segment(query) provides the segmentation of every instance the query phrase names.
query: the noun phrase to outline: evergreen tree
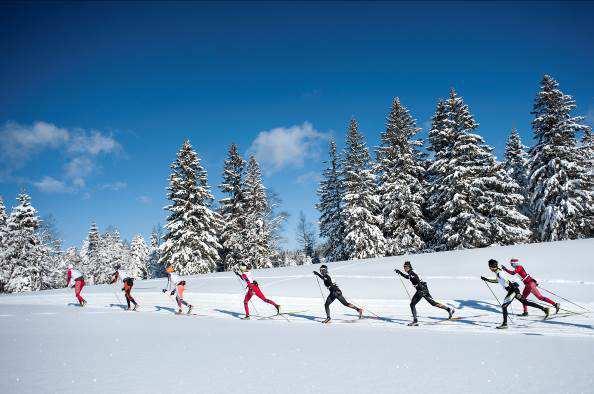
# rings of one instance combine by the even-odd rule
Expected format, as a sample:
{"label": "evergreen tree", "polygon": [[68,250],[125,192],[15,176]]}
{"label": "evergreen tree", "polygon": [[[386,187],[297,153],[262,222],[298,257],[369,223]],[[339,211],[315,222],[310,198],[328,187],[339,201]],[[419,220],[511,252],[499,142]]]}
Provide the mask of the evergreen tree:
{"label": "evergreen tree", "polygon": [[227,195],[220,200],[220,212],[223,222],[223,228],[221,234],[221,244],[222,246],[220,271],[226,271],[243,261],[246,255],[245,248],[248,242],[242,238],[246,233],[246,227],[244,207],[245,203],[245,199],[243,185],[245,166],[245,162],[239,154],[236,145],[232,144],[229,149],[228,157],[225,161],[223,173],[223,182],[219,187],[222,193]]}
{"label": "evergreen tree", "polygon": [[218,251],[221,247],[218,241],[217,235],[222,225],[219,215],[211,210],[213,197],[207,182],[207,175],[189,141],[185,140],[175,160],[171,166],[172,172],[170,176],[168,197],[171,202],[166,208],[170,213],[166,227],[167,231],[161,249],[162,254],[160,260],[162,264],[171,263],[176,271],[182,275],[186,275],[213,272],[219,259]]}
{"label": "evergreen tree", "polygon": [[348,259],[362,259],[383,256],[385,249],[385,242],[381,229],[382,221],[375,177],[371,167],[369,152],[365,144],[363,136],[359,131],[357,121],[352,118],[347,135],[343,169],[345,192],[343,196],[343,220],[345,224],[345,251]]}
{"label": "evergreen tree", "polygon": [[63,288],[66,284],[65,279],[66,265],[61,248],[62,244],[53,215],[49,215],[41,221],[36,233],[40,244],[41,259],[40,263],[41,267],[41,289]]}
{"label": "evergreen tree", "polygon": [[535,144],[530,151],[530,160],[529,164],[530,180],[528,189],[533,217],[535,237],[537,241],[550,241],[579,238],[588,236],[590,231],[587,224],[592,222],[592,213],[593,195],[591,179],[577,144],[576,133],[585,131],[590,128],[583,124],[583,117],[570,115],[576,106],[575,101],[560,90],[558,82],[546,74],[541,81],[541,88],[536,97],[532,113],[535,117],[532,122]]}
{"label": "evergreen tree", "polygon": [[9,274],[6,289],[9,292],[17,292],[39,290],[41,287],[41,277],[42,271],[40,263],[41,259],[41,251],[39,243],[35,233],[39,225],[39,220],[36,209],[31,206],[30,201],[30,196],[23,191],[17,198],[19,205],[14,207],[7,222],[9,236],[6,244],[5,261]]}
{"label": "evergreen tree", "polygon": [[280,254],[286,239],[283,235],[284,227],[289,216],[288,212],[281,210],[279,210],[282,205],[282,201],[279,195],[272,190],[266,188],[267,210],[265,217],[265,223],[269,236],[270,258],[272,265],[281,258]]}
{"label": "evergreen tree", "polygon": [[164,269],[163,265],[159,263],[160,258],[159,239],[158,233],[156,228],[154,227],[151,233],[149,255],[148,259],[149,273],[149,278],[159,278],[164,276]]}
{"label": "evergreen tree", "polygon": [[342,215],[342,201],[344,189],[341,164],[334,139],[330,139],[329,144],[329,154],[328,167],[324,170],[320,184],[317,192],[319,199],[316,207],[320,213],[319,226],[319,234],[326,239],[325,251],[324,256],[328,261],[339,261],[346,258],[345,253],[344,242],[345,230]]}
{"label": "evergreen tree", "polygon": [[8,216],[7,218],[6,210],[2,196],[0,196],[0,293],[5,291],[5,286],[9,278],[9,274],[7,257],[6,253],[7,249],[8,235],[7,222]]}
{"label": "evergreen tree", "polygon": [[505,169],[514,181],[519,185],[522,195],[525,199],[525,201],[521,208],[521,212],[526,215],[529,215],[529,206],[527,197],[528,179],[528,156],[526,152],[526,148],[523,144],[519,135],[515,128],[511,132],[506,143],[505,156]]}
{"label": "evergreen tree", "polygon": [[386,130],[381,134],[381,146],[376,150],[380,201],[383,218],[383,233],[386,240],[386,255],[398,255],[422,251],[425,247],[425,241],[431,233],[431,227],[425,218],[423,210],[426,196],[425,170],[419,149],[422,145],[421,141],[411,139],[419,130],[408,110],[395,98],[387,118]]}
{"label": "evergreen tree", "polygon": [[145,279],[150,278],[149,261],[149,249],[142,235],[138,234],[132,240],[130,247],[130,261],[127,268],[133,277]]}
{"label": "evergreen tree", "polygon": [[473,133],[478,127],[468,107],[452,88],[445,110],[446,116],[433,124],[439,129],[431,134],[439,140],[431,143],[432,149],[439,147],[429,171],[433,174],[429,210],[434,215],[433,226],[436,231],[435,243],[438,250],[446,250],[483,247],[495,243],[510,244],[526,241],[530,235],[527,218],[519,212],[519,206],[523,201],[520,188],[504,170],[503,166],[496,162],[491,150],[479,135]]}
{"label": "evergreen tree", "polygon": [[100,245],[101,239],[96,222],[92,222],[86,239],[85,239],[81,248],[81,263],[82,265],[81,269],[87,274],[87,278],[90,284],[99,283],[94,281],[98,278],[96,278],[96,274],[99,270],[100,263],[99,256]]}
{"label": "evergreen tree", "polygon": [[251,263],[254,268],[267,268],[272,266],[271,257],[273,251],[271,245],[271,229],[267,221],[267,217],[270,211],[266,189],[262,183],[260,167],[253,155],[248,160],[247,172],[244,185],[244,191],[245,199],[244,212],[246,219],[246,229],[243,238],[247,244],[241,248],[245,249],[247,262]]}
{"label": "evergreen tree", "polygon": [[[95,284],[108,283],[117,265],[125,269],[129,267],[130,257],[129,249],[126,243],[122,240],[118,229],[112,226],[108,226],[105,231],[100,237],[98,253],[98,263],[94,268],[93,273]],[[130,275],[138,279],[138,277],[129,272]]]}

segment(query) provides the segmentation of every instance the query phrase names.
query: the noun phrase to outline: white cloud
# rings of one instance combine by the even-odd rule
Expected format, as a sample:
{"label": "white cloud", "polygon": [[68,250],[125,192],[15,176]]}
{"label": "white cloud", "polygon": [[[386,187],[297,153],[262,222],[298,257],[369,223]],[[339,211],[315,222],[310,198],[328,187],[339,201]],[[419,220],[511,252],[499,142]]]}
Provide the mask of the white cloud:
{"label": "white cloud", "polygon": [[138,197],[138,201],[144,204],[150,204],[152,201],[153,200],[149,197],[143,195]]}
{"label": "white cloud", "polygon": [[100,190],[105,190],[118,191],[123,189],[127,187],[127,183],[126,182],[116,181],[118,182],[104,184],[100,186],[99,187]]}
{"label": "white cloud", "polygon": [[67,193],[72,192],[72,188],[68,187],[65,183],[49,176],[45,176],[42,180],[32,183],[36,188],[43,192],[50,193]]}
{"label": "white cloud", "polygon": [[320,147],[320,142],[328,138],[327,134],[322,133],[314,129],[311,123],[305,122],[301,125],[297,125],[286,128],[280,127],[265,131],[261,131],[251,145],[250,152],[254,154],[265,171],[270,174],[286,167],[301,167],[307,159],[319,157]]}
{"label": "white cloud", "polygon": [[317,172],[312,171],[303,174],[297,177],[295,180],[296,183],[301,185],[309,183],[319,183],[321,179],[321,175]]}
{"label": "white cloud", "polygon": [[[99,167],[98,163],[101,157],[122,152],[122,146],[111,134],[96,130],[72,129],[62,128],[50,123],[40,121],[29,125],[23,125],[13,122],[8,122],[0,127],[0,149],[2,153],[0,164],[0,177],[8,179],[13,178],[12,173],[24,167],[29,162],[35,160],[36,156],[45,151],[55,151],[55,156],[64,160],[63,173],[58,176],[47,176],[38,182],[34,182],[35,186],[45,191],[58,191],[63,186],[62,190],[73,190],[86,188],[86,179]],[[118,190],[123,186],[112,184],[117,186]]]}

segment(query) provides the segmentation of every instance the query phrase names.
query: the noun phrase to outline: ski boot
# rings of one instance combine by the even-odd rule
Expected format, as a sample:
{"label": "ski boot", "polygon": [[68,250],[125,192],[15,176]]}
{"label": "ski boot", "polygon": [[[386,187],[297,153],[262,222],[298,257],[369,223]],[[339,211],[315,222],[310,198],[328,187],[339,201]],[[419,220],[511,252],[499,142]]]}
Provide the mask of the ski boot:
{"label": "ski boot", "polygon": [[279,305],[275,305],[275,307],[277,311],[277,315],[281,313],[280,312],[281,306]]}
{"label": "ski boot", "polygon": [[558,313],[560,308],[560,304],[559,303],[555,303],[554,307],[555,309],[555,314],[557,314]]}
{"label": "ski boot", "polygon": [[139,305],[136,303],[135,303],[133,308],[132,311],[137,311],[137,309]]}
{"label": "ski boot", "polygon": [[449,317],[448,315],[448,320],[452,319],[453,314],[454,316],[455,310],[454,308],[449,308],[448,311]]}
{"label": "ski boot", "polygon": [[193,308],[193,307],[194,306],[190,305],[189,304],[187,314],[191,314],[191,312]]}
{"label": "ski boot", "polygon": [[362,317],[363,309],[361,308],[359,308],[357,309],[358,313],[358,318],[361,319],[362,319]]}
{"label": "ski boot", "polygon": [[549,316],[549,312],[550,312],[549,308],[546,308],[546,306],[543,310],[543,311],[545,314],[545,315],[543,319],[544,320],[546,320]]}
{"label": "ski boot", "polygon": [[496,327],[496,329],[507,329],[508,327],[508,325],[506,324],[501,324],[501,325]]}
{"label": "ski boot", "polygon": [[330,323],[331,319],[329,317],[327,318],[326,319],[321,322],[325,324],[326,324]]}
{"label": "ski boot", "polygon": [[248,315],[245,316],[240,319],[245,320],[249,320],[250,318],[250,316]]}
{"label": "ski boot", "polygon": [[524,317],[528,316],[528,312],[523,312],[523,313],[518,316]]}
{"label": "ski boot", "polygon": [[408,326],[417,326],[419,325],[417,320],[416,319],[411,322],[406,325]]}
{"label": "ski boot", "polygon": [[177,315],[180,315],[182,313],[182,309],[180,307],[176,312]]}

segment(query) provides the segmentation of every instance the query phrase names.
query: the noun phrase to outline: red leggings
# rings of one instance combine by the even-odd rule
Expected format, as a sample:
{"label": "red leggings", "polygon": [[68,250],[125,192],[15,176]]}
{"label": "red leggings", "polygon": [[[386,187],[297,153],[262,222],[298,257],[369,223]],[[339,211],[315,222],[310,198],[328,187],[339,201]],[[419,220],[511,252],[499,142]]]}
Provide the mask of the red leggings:
{"label": "red leggings", "polygon": [[277,304],[273,301],[266,298],[263,294],[259,288],[260,287],[256,284],[252,284],[248,286],[248,291],[245,296],[244,300],[244,304],[245,312],[246,316],[249,316],[249,309],[248,304],[250,300],[254,294],[263,301],[269,304],[271,304],[277,307]]}
{"label": "red leggings", "polygon": [[[528,296],[532,293],[536,298],[540,300],[548,303],[554,306],[555,302],[548,298],[542,295],[538,289],[536,282],[534,280],[530,280],[527,284],[526,282],[525,285],[522,295],[526,300]],[[524,312],[527,312],[527,306],[525,303],[523,306]]]}
{"label": "red leggings", "polygon": [[80,279],[75,281],[75,295],[78,301],[82,304],[84,301],[83,297],[80,294],[85,284],[84,279]]}

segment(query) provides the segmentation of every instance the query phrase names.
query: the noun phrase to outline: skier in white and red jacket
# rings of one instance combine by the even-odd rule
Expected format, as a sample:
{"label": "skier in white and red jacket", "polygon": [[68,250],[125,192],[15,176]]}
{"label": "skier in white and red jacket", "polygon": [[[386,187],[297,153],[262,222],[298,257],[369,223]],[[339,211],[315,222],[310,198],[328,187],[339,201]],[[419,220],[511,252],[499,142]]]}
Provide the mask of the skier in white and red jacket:
{"label": "skier in white and red jacket", "polygon": [[251,264],[244,265],[243,264],[239,266],[239,270],[234,270],[234,273],[242,279],[246,283],[248,291],[245,296],[244,301],[245,317],[242,319],[250,319],[250,314],[248,304],[250,300],[254,294],[263,301],[274,306],[280,315],[280,305],[271,300],[266,298],[260,289],[258,283],[255,281],[251,272]]}
{"label": "skier in white and red jacket", "polygon": [[87,302],[81,295],[81,291],[85,285],[84,277],[82,273],[78,270],[74,269],[73,265],[69,264],[67,271],[67,287],[74,287],[75,291],[75,295],[81,307],[82,306],[86,306]]}
{"label": "skier in white and red jacket", "polygon": [[186,281],[177,274],[175,273],[172,265],[168,263],[166,270],[168,277],[166,288],[162,290],[164,294],[165,293],[170,292],[171,296],[175,295],[178,308],[177,314],[182,314],[182,305],[188,306],[187,314],[191,313],[193,306],[184,300],[183,296],[185,289]]}

